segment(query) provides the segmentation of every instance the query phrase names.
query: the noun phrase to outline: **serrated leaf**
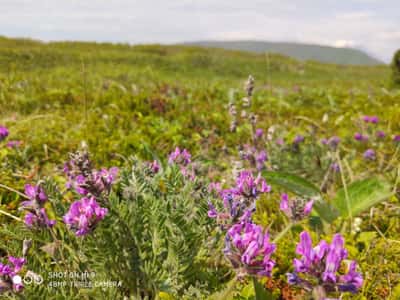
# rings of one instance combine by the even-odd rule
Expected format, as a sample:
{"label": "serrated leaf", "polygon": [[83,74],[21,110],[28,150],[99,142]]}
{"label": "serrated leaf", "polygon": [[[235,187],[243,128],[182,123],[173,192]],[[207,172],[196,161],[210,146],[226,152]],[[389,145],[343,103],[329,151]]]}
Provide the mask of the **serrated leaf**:
{"label": "serrated leaf", "polygon": [[345,193],[344,189],[340,189],[337,193],[332,203],[338,210],[343,217],[349,217],[350,213],[353,217],[358,215],[363,212],[375,205],[389,198],[393,193],[390,185],[388,182],[375,178],[366,179],[354,182],[347,187],[349,205],[347,202]]}

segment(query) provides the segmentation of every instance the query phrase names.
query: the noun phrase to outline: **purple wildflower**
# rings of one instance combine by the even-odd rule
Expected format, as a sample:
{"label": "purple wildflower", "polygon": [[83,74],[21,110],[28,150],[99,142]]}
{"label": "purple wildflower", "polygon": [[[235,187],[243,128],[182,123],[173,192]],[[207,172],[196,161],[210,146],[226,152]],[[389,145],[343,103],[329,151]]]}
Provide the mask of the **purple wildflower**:
{"label": "purple wildflower", "polygon": [[105,217],[108,212],[107,208],[100,207],[94,197],[89,198],[85,197],[80,200],[72,203],[68,212],[63,218],[69,229],[73,230],[76,236],[82,236],[87,234],[93,231],[97,224]]}
{"label": "purple wildflower", "polygon": [[332,149],[336,149],[338,146],[340,142],[340,138],[337,136],[333,136],[328,140],[328,144]]}
{"label": "purple wildflower", "polygon": [[209,184],[208,191],[211,192],[215,192],[220,195],[222,191],[221,183],[219,182],[212,182]]}
{"label": "purple wildflower", "polygon": [[368,136],[362,134],[358,132],[356,134],[355,132],[354,139],[358,141],[362,141],[365,142],[369,140]]}
{"label": "purple wildflower", "polygon": [[6,145],[9,148],[16,148],[20,147],[20,146],[22,143],[22,141],[16,140],[10,140],[12,141],[8,141]]}
{"label": "purple wildflower", "polygon": [[333,171],[337,173],[341,172],[340,171],[340,167],[339,164],[335,162],[336,163],[332,163],[330,166]]}
{"label": "purple wildflower", "polygon": [[294,138],[293,143],[295,144],[299,144],[303,142],[304,142],[305,139],[304,136],[300,135],[298,135]]}
{"label": "purple wildflower", "polygon": [[376,116],[364,116],[363,119],[364,122],[369,123],[377,124],[379,122],[379,118]]}
{"label": "purple wildflower", "polygon": [[170,160],[168,160],[170,164],[175,164],[183,166],[187,166],[190,162],[191,164],[191,154],[185,149],[184,149],[181,151],[179,147],[176,147],[175,151],[171,153],[170,152],[169,159]]}
{"label": "purple wildflower", "polygon": [[[300,235],[300,241],[297,246],[296,253],[302,256],[300,259],[296,258],[293,262],[295,272],[287,274],[289,284],[294,284],[302,286],[305,290],[312,290],[313,287],[322,286],[326,292],[333,292],[337,290],[344,292],[348,291],[354,293],[356,293],[363,283],[362,275],[356,271],[357,265],[355,261],[351,262],[347,273],[343,275],[338,274],[341,269],[342,262],[347,258],[348,253],[344,246],[344,238],[339,234],[335,234],[330,245],[322,239],[317,246],[313,247],[311,238],[308,232],[304,231]],[[303,273],[303,276],[298,276]]]}
{"label": "purple wildflower", "polygon": [[393,139],[393,141],[398,143],[399,141],[400,143],[400,135],[395,135]]}
{"label": "purple wildflower", "polygon": [[275,263],[271,258],[271,255],[275,252],[276,246],[270,243],[269,233],[263,233],[262,227],[251,223],[240,223],[234,225],[228,230],[225,242],[225,246],[224,253],[238,273],[238,276],[241,277],[247,274],[251,275],[266,276],[270,276]]}
{"label": "purple wildflower", "polygon": [[263,150],[259,152],[256,157],[256,166],[259,171],[263,169],[264,167],[265,162],[269,159],[268,158],[266,151]]}
{"label": "purple wildflower", "polygon": [[386,137],[386,135],[384,131],[380,130],[379,129],[376,133],[376,137],[380,139],[382,139]]}
{"label": "purple wildflower", "polygon": [[109,195],[112,186],[115,181],[119,171],[117,167],[113,167],[108,169],[95,170],[92,165],[87,152],[77,152],[71,155],[71,160],[64,165],[64,170],[69,180],[67,184],[67,188],[74,188],[78,194],[86,196],[93,196],[99,199],[103,199]]}
{"label": "purple wildflower", "polygon": [[379,122],[379,118],[376,116],[370,116],[370,123],[377,124]]}
{"label": "purple wildflower", "polygon": [[262,137],[264,133],[263,130],[264,129],[258,128],[257,128],[255,132],[255,137],[259,139],[260,138]]}
{"label": "purple wildflower", "polygon": [[276,140],[276,144],[279,146],[283,146],[285,143],[283,138],[279,138]]}
{"label": "purple wildflower", "polygon": [[249,204],[244,201],[241,201],[241,198],[236,195],[233,189],[224,189],[219,194],[222,199],[223,205],[223,209],[218,212],[214,205],[210,202],[207,204],[209,205],[208,216],[217,220],[217,222],[223,229],[227,229],[233,224],[240,222],[250,222],[252,214],[255,210],[255,202]]}
{"label": "purple wildflower", "polygon": [[56,220],[50,220],[47,215],[45,208],[41,208],[33,213],[29,212],[25,215],[24,220],[25,225],[29,228],[41,228],[52,227],[56,224]]}
{"label": "purple wildflower", "polygon": [[271,191],[271,187],[267,184],[264,178],[259,174],[255,179],[251,171],[241,171],[236,181],[236,187],[234,188],[234,192],[237,196],[241,196],[245,198],[249,198],[256,199],[260,193],[267,193]]}
{"label": "purple wildflower", "polygon": [[28,211],[24,218],[24,222],[27,227],[30,228],[36,229],[50,227],[54,226],[56,222],[55,220],[50,220],[48,217],[44,206],[48,199],[48,198],[43,188],[39,185],[36,186],[28,184],[25,187],[25,193],[30,200],[28,201],[23,201],[21,204],[21,209]]}
{"label": "purple wildflower", "polygon": [[8,259],[8,264],[0,263],[0,295],[7,292],[11,291],[17,293],[23,290],[22,278],[19,274],[22,268],[26,262],[25,258],[20,258],[9,256]]}
{"label": "purple wildflower", "polygon": [[44,190],[40,185],[34,186],[35,185],[26,184],[25,187],[25,191],[26,197],[27,195],[30,200],[31,201],[25,201],[20,204],[24,207],[29,207],[33,208],[38,207],[45,203],[48,199],[46,194]]}
{"label": "purple wildflower", "polygon": [[369,160],[374,160],[376,159],[376,155],[374,150],[372,149],[367,149],[364,153],[363,155],[364,159]]}
{"label": "purple wildflower", "polygon": [[299,221],[303,219],[308,216],[311,212],[314,202],[314,200],[305,201],[305,200],[301,198],[289,199],[288,195],[284,193],[281,196],[280,209],[293,221]]}
{"label": "purple wildflower", "polygon": [[155,174],[159,172],[160,168],[160,166],[158,162],[156,161],[158,160],[154,160],[154,161],[150,163],[150,168],[152,172],[153,173]]}
{"label": "purple wildflower", "polygon": [[9,134],[9,132],[7,128],[3,126],[0,125],[0,142],[6,139]]}

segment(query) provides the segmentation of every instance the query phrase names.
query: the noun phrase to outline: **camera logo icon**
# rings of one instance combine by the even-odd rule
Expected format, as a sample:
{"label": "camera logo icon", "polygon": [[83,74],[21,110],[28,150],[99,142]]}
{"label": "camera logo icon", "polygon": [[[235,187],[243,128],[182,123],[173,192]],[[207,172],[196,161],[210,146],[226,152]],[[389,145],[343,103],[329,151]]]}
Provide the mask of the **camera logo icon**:
{"label": "camera logo icon", "polygon": [[23,280],[24,284],[29,285],[33,284],[38,285],[42,284],[43,282],[43,278],[41,275],[34,273],[30,271],[28,271],[25,276],[24,276],[22,280]]}

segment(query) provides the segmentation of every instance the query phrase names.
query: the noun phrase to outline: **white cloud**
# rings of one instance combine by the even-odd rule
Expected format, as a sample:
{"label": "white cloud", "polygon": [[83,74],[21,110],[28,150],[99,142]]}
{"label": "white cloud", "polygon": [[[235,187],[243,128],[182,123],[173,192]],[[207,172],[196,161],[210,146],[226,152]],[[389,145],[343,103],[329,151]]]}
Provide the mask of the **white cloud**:
{"label": "white cloud", "polygon": [[340,48],[353,47],[357,46],[356,45],[355,41],[349,40],[336,40],[333,44],[333,46]]}
{"label": "white cloud", "polygon": [[399,34],[400,22],[398,15],[400,8],[400,0],[386,0],[384,5],[374,0],[353,0],[343,1],[329,0],[318,2],[314,0],[281,1],[264,0],[140,0],[1,0],[0,23],[0,35],[31,37],[46,40],[90,40],[139,43],[155,42],[168,43],[205,39],[250,39],[280,41],[292,41],[324,44],[345,47],[359,46],[384,60],[389,61],[395,49],[400,46]]}

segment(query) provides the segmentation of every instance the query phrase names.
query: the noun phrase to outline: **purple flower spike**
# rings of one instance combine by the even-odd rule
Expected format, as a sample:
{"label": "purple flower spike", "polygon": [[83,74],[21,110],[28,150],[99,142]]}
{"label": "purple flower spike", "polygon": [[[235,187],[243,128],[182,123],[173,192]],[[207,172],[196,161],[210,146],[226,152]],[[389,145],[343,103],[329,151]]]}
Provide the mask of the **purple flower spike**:
{"label": "purple flower spike", "polygon": [[5,127],[0,125],[0,142],[4,140],[8,137],[9,133],[8,129]]}
{"label": "purple flower spike", "polygon": [[257,137],[258,139],[262,137],[264,133],[263,130],[264,129],[258,128],[257,128],[255,132],[256,139]]}
{"label": "purple flower spike", "polygon": [[368,136],[362,134],[358,132],[356,134],[355,132],[354,139],[358,141],[362,141],[365,142],[369,140]]}
{"label": "purple flower spike", "polygon": [[24,202],[22,203],[32,202],[36,202],[40,204],[42,204],[46,202],[48,198],[44,191],[44,190],[40,185],[36,186],[28,184],[26,184],[25,187],[25,193],[30,199],[30,201]]}
{"label": "purple flower spike", "polygon": [[179,147],[176,147],[175,151],[170,154],[169,157],[169,163],[172,164],[174,163],[179,165],[186,166],[190,163],[191,163],[191,154],[185,149],[184,149],[181,151]]}
{"label": "purple flower spike", "polygon": [[304,142],[305,139],[304,136],[300,135],[298,135],[294,138],[293,143],[295,144],[299,144],[303,142]]}
{"label": "purple flower spike", "polygon": [[241,171],[238,177],[236,182],[236,186],[234,192],[237,196],[241,196],[248,199],[254,199],[258,197],[262,193],[267,193],[271,191],[271,187],[266,183],[265,179],[259,175],[255,179],[250,171]]}
{"label": "purple flower spike", "polygon": [[283,194],[281,195],[280,210],[281,210],[286,213],[289,213],[290,212],[289,205],[289,198],[287,194]]}
{"label": "purple flower spike", "polygon": [[301,198],[289,199],[288,195],[286,194],[282,194],[281,197],[280,208],[293,222],[297,222],[300,221],[305,218],[311,213],[314,201],[315,200],[310,200],[306,202],[305,200]]}
{"label": "purple flower spike", "polygon": [[30,228],[36,229],[49,227],[49,228],[53,227],[56,223],[56,221],[54,220],[50,220],[47,215],[45,208],[41,208],[39,211],[29,212],[25,215],[24,222],[27,227]]}
{"label": "purple flower spike", "polygon": [[8,259],[8,263],[4,264],[0,262],[0,296],[4,293],[11,292],[17,293],[23,290],[23,286],[22,279],[19,273],[23,267],[26,262],[25,258],[20,258],[9,256]]}
{"label": "purple flower spike", "polygon": [[364,122],[369,123],[370,121],[370,116],[363,116],[363,118],[362,118]]}
{"label": "purple flower spike", "polygon": [[376,158],[375,151],[373,149],[369,149],[365,151],[363,155],[364,159],[369,160],[375,160]]}
{"label": "purple flower spike", "polygon": [[355,293],[361,288],[363,281],[362,275],[356,271],[357,265],[355,261],[351,262],[346,274],[339,274],[343,262],[347,257],[348,253],[344,246],[344,238],[339,234],[335,234],[330,245],[322,239],[317,246],[312,247],[312,241],[308,232],[304,231],[300,234],[300,241],[297,246],[296,251],[302,257],[294,259],[293,263],[295,272],[287,274],[288,284],[297,285],[307,290],[312,290],[313,286],[321,286],[328,292],[338,291]]}
{"label": "purple flower spike", "polygon": [[341,140],[340,139],[338,136],[333,136],[328,140],[328,144],[332,149],[336,149],[338,146]]}
{"label": "purple flower spike", "polygon": [[263,229],[259,226],[251,223],[240,223],[234,225],[229,229],[226,237],[224,253],[238,273],[239,278],[248,274],[262,276],[270,276],[275,263],[271,258],[271,256],[275,251],[276,247],[275,244],[271,244],[268,233],[263,233]]}
{"label": "purple flower spike", "polygon": [[23,141],[15,140],[10,140],[12,141],[8,141],[6,145],[7,147],[12,149],[19,148],[21,146],[22,142]]}
{"label": "purple flower spike", "polygon": [[75,232],[76,236],[82,236],[87,234],[93,231],[97,224],[99,222],[104,219],[104,218],[108,212],[107,208],[103,208],[99,206],[94,197],[88,198],[85,197],[80,200],[73,203],[70,208],[67,214],[63,218],[68,227]]}
{"label": "purple flower spike", "polygon": [[400,135],[395,135],[393,139],[394,142],[399,143],[400,141]]}
{"label": "purple flower spike", "polygon": [[379,118],[376,116],[370,116],[370,123],[377,124],[379,122]]}
{"label": "purple flower spike", "polygon": [[306,216],[310,214],[312,210],[314,202],[314,200],[311,200],[309,201],[305,204],[303,212],[304,212],[304,216],[305,214]]}
{"label": "purple flower spike", "polygon": [[159,172],[160,168],[160,166],[158,162],[156,161],[158,160],[154,160],[151,164],[150,162],[150,167],[151,171],[155,174]]}
{"label": "purple flower spike", "polygon": [[332,163],[330,167],[331,167],[331,168],[334,172],[338,173],[340,172],[340,168],[339,164],[335,162],[336,163]]}
{"label": "purple flower spike", "polygon": [[379,122],[379,118],[376,116],[364,116],[363,119],[364,122],[368,123],[377,124]]}
{"label": "purple flower spike", "polygon": [[21,270],[23,266],[26,262],[26,259],[24,258],[19,258],[11,256],[8,257],[9,262],[13,264],[14,268],[13,272],[16,273],[17,273]]}
{"label": "purple flower spike", "polygon": [[376,133],[376,137],[380,139],[382,139],[386,137],[386,135],[384,131],[378,130]]}

